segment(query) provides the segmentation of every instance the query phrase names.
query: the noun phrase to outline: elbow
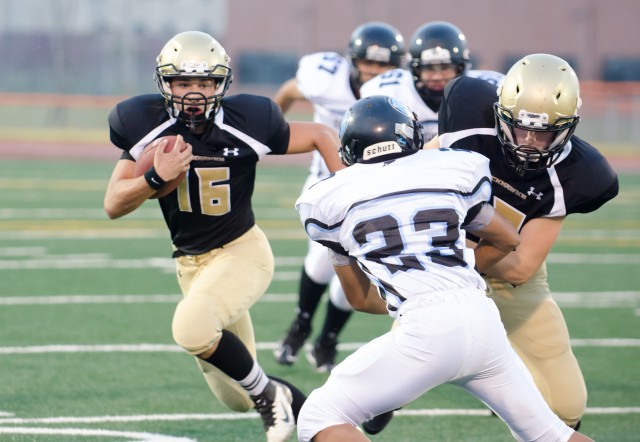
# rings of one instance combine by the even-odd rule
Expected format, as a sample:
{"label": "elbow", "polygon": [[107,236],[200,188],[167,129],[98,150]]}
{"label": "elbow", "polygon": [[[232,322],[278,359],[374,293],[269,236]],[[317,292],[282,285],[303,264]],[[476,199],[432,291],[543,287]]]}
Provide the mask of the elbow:
{"label": "elbow", "polygon": [[355,311],[364,312],[366,311],[366,302],[358,300],[358,301],[349,300],[349,302]]}
{"label": "elbow", "polygon": [[512,285],[516,287],[524,285],[530,278],[525,277],[527,276],[521,275],[513,275],[506,279],[507,282]]}
{"label": "elbow", "polygon": [[526,268],[521,267],[511,272],[507,276],[506,274],[504,278],[506,281],[514,286],[521,286],[528,282],[532,278],[535,273],[533,270]]}
{"label": "elbow", "polygon": [[107,206],[105,206],[104,209],[107,216],[110,220],[114,220],[122,216],[122,215],[117,212],[111,208]]}
{"label": "elbow", "polygon": [[520,244],[521,243],[520,238],[520,236],[515,236],[517,237],[513,237],[510,242],[506,245],[506,249],[509,252],[515,251]]}
{"label": "elbow", "polygon": [[108,218],[112,220],[118,219],[126,214],[126,212],[123,212],[122,208],[118,207],[117,205],[112,203],[107,199],[105,199],[104,204],[104,210]]}
{"label": "elbow", "polygon": [[521,243],[521,237],[514,228],[513,231],[506,237],[504,248],[510,252],[515,251],[517,248]]}

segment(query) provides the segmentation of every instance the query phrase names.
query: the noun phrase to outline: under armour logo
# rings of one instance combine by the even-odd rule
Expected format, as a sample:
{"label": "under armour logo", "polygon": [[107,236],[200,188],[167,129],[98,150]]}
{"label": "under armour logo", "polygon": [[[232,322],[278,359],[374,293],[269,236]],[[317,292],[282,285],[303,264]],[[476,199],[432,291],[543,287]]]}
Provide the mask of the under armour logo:
{"label": "under armour logo", "polygon": [[223,150],[223,155],[226,156],[232,155],[234,156],[238,156],[239,154],[239,148],[235,148],[231,149],[225,147]]}
{"label": "under armour logo", "polygon": [[535,196],[537,200],[541,200],[541,198],[543,195],[543,193],[542,192],[538,193],[534,192],[534,187],[530,187],[530,190],[526,193],[531,196]]}

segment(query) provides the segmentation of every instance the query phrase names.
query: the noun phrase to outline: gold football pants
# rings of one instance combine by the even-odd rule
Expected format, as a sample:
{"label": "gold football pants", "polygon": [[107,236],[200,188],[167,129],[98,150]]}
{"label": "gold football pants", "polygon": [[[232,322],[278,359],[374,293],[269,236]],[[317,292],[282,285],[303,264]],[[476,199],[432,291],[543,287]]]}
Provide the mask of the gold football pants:
{"label": "gold football pants", "polygon": [[558,306],[552,297],[547,280],[546,264],[544,264],[529,281],[521,286],[515,287],[501,280],[487,278],[487,282],[492,290],[491,296],[498,308],[510,342],[531,373],[537,386],[550,408],[568,425],[573,426],[580,420],[585,411],[587,398],[586,386],[578,363],[571,349],[568,330],[563,316]]}
{"label": "gold football pants", "polygon": [[[266,291],[271,281],[274,270],[274,258],[267,238],[259,227],[255,226],[242,236],[220,248],[196,256],[186,255],[176,259],[178,281],[184,297],[179,303],[174,314],[172,329],[175,342],[192,355],[197,355],[207,350],[220,339],[222,330],[227,330],[235,334],[245,345],[254,358],[256,358],[255,338],[249,309]],[[236,411],[246,411],[253,407],[253,403],[244,389],[235,381],[210,364],[196,357],[196,361],[203,373],[206,381],[216,397],[229,408]]]}

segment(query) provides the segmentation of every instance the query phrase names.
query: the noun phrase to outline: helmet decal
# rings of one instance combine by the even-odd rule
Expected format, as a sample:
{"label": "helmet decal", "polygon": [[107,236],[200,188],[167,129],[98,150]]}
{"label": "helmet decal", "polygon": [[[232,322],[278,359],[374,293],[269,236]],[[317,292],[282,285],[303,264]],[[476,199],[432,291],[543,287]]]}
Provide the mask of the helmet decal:
{"label": "helmet decal", "polygon": [[400,101],[392,97],[389,97],[388,101],[391,106],[399,112],[404,114],[405,115],[410,118],[414,118],[414,115],[407,105]]}
{"label": "helmet decal", "polygon": [[376,158],[380,156],[385,156],[391,154],[398,153],[402,153],[403,149],[397,142],[393,141],[385,141],[383,142],[377,143],[364,148],[362,158],[365,161],[371,160]]}
{"label": "helmet decal", "polygon": [[391,50],[390,48],[374,45],[373,45],[366,48],[365,57],[367,60],[376,61],[387,63],[391,62]]}

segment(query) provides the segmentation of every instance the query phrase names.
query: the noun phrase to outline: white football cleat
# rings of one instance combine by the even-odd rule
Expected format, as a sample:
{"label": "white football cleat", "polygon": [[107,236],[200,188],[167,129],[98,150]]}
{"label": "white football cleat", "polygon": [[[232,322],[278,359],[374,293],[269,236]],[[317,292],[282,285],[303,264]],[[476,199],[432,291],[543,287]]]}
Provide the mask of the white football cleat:
{"label": "white football cleat", "polygon": [[255,404],[256,411],[259,413],[263,423],[267,437],[267,442],[284,442],[288,440],[295,428],[295,420],[291,405],[293,399],[290,389],[286,386],[278,382],[272,380],[261,395],[251,397]]}

